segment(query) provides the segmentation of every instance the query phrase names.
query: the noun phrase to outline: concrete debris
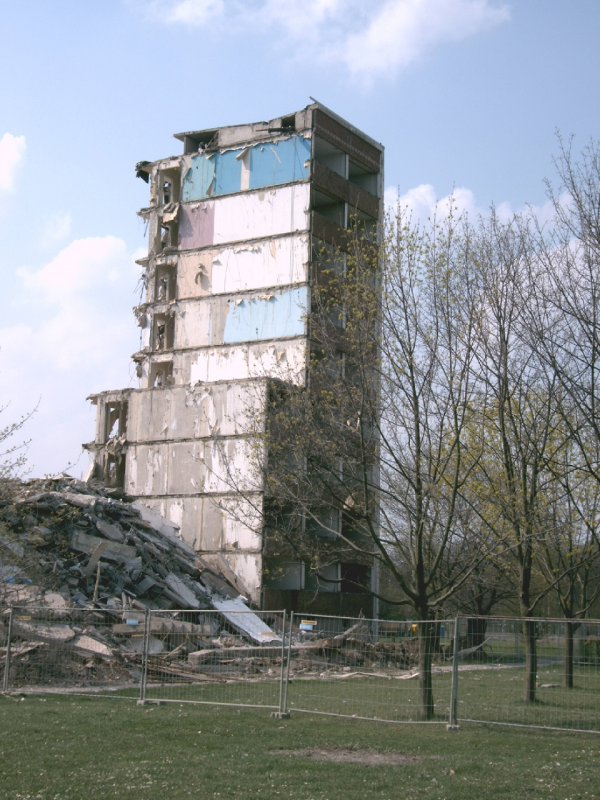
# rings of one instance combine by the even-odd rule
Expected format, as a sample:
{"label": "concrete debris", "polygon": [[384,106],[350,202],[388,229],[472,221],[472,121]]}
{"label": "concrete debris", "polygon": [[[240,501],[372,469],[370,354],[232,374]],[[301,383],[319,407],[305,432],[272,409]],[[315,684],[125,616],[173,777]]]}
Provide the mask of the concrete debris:
{"label": "concrete debris", "polygon": [[[25,482],[11,500],[0,503],[0,563],[3,567],[0,599],[4,605],[43,602],[43,593],[51,590],[63,597],[67,605],[86,608],[129,607],[134,599],[144,607],[190,609],[213,608],[212,597],[216,594],[222,599],[231,599],[240,594],[204,563],[190,547],[177,537],[176,528],[149,510],[119,499],[118,494],[100,487],[95,488],[70,478]],[[218,581],[219,592],[213,588]]]}
{"label": "concrete debris", "polygon": [[[144,642],[148,636],[148,653],[161,659],[160,672],[182,672],[181,665],[170,667],[171,662],[198,650],[224,646],[230,637],[239,647],[253,650],[249,643],[277,642],[279,637],[239,598],[239,591],[177,536],[177,529],[144,506],[127,502],[118,491],[63,477],[17,484],[0,498],[0,676],[7,656],[6,639],[11,607],[15,608],[11,621],[11,671],[16,675],[23,671],[28,681],[44,680],[45,671],[52,663],[52,681],[56,681],[57,662],[64,682],[86,684],[86,675],[102,673],[107,682],[139,680]],[[196,670],[193,659],[183,671],[188,675]],[[145,609],[156,609],[159,613],[148,616]],[[59,647],[62,656],[56,662],[56,652]]]}
{"label": "concrete debris", "polygon": [[385,667],[403,670],[414,668],[418,661],[418,640],[414,638],[402,638],[396,641],[386,641],[373,636],[366,622],[360,621],[343,632],[332,636],[318,636],[292,646],[291,654],[295,662],[294,673],[309,672],[319,666],[336,664],[343,668],[362,666],[373,669]]}
{"label": "concrete debris", "polygon": [[258,643],[267,643],[278,641],[277,635],[256,615],[248,611],[247,607],[240,597],[228,599],[214,597],[213,604],[216,609],[222,612],[223,616],[230,622],[232,626],[242,634]]}

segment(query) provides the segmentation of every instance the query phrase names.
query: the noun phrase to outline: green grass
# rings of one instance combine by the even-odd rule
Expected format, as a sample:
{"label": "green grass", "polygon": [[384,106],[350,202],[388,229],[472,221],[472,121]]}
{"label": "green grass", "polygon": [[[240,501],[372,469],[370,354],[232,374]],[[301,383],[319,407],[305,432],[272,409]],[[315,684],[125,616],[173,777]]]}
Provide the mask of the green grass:
{"label": "green grass", "polygon": [[458,700],[458,718],[477,720],[600,731],[600,673],[596,667],[579,667],[575,669],[574,688],[568,690],[563,687],[563,667],[557,663],[539,667],[535,704],[526,704],[522,701],[524,676],[523,669],[511,668],[465,671],[460,673]]}
{"label": "green grass", "polygon": [[[539,667],[538,676],[537,703],[528,705],[522,701],[524,674],[523,665],[467,665],[459,671],[458,702],[459,719],[600,731],[600,671],[595,667],[575,669],[575,689],[567,690],[562,687],[563,678],[561,664],[551,663]],[[288,695],[289,706],[292,711],[301,710],[394,721],[418,721],[420,717],[420,701],[418,680],[399,680],[391,670],[389,677],[334,679],[296,677],[291,680]],[[148,697],[153,699],[183,700],[269,706],[278,708],[279,688],[277,681],[249,681],[162,686],[149,688]],[[444,672],[434,671],[433,680],[436,722],[448,722],[451,687],[451,672],[446,668]]]}
{"label": "green grass", "polygon": [[[582,735],[469,726],[456,733],[447,733],[444,726],[384,725],[354,720],[295,714],[288,720],[271,719],[266,711],[172,704],[139,707],[124,699],[33,697],[0,697],[1,740],[0,795],[3,800],[104,800],[110,798],[135,798],[139,800],[177,800],[184,798],[226,798],[232,800],[279,797],[294,800],[381,800],[401,797],[410,800],[475,800],[501,798],[597,798],[600,784],[600,739]],[[335,755],[349,749],[353,757],[373,760],[375,754],[411,756],[415,759],[404,765],[325,762],[300,751],[315,747]]]}

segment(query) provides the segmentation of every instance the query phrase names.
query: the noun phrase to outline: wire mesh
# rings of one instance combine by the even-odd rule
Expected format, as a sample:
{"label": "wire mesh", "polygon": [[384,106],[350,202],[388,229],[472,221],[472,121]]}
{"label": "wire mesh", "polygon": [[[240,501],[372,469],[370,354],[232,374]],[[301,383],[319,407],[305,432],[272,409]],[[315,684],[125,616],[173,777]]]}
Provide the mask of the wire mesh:
{"label": "wire mesh", "polygon": [[[460,641],[457,716],[459,721],[468,721],[600,732],[600,622],[533,619],[468,618],[459,620]],[[473,631],[480,646],[473,650]]]}
{"label": "wire mesh", "polygon": [[7,609],[0,614],[0,669],[3,691],[103,694],[110,693],[116,696],[138,698],[142,663],[141,654],[123,645],[113,628],[120,623],[120,613],[103,610],[74,608],[53,610],[47,606],[41,607],[24,606]]}
{"label": "wire mesh", "polygon": [[[450,621],[387,621],[307,615],[286,616],[285,612],[250,612],[226,610],[59,609],[18,606],[0,611],[0,689],[5,692],[22,692],[100,695],[152,702],[202,703],[266,708],[279,713],[293,711],[396,722],[487,723],[600,732],[600,621],[469,617]],[[422,677],[424,652],[430,655],[431,691]]]}
{"label": "wire mesh", "polygon": [[[284,612],[228,612],[226,616],[213,610],[179,612],[177,619],[173,619],[173,612],[151,611],[147,623],[144,701],[204,703],[268,708],[279,712],[283,693],[282,683],[285,665],[284,641],[286,620]],[[260,620],[265,626],[248,633],[252,618]]]}
{"label": "wire mesh", "polygon": [[[315,615],[292,617],[289,647],[290,683],[288,691],[289,710],[395,722],[412,722],[423,721],[447,723],[449,714],[451,667],[449,662],[454,622],[421,622],[411,621],[391,622],[361,618],[345,619]],[[426,646],[431,654],[431,695],[425,699],[423,684],[420,678],[420,652]]]}

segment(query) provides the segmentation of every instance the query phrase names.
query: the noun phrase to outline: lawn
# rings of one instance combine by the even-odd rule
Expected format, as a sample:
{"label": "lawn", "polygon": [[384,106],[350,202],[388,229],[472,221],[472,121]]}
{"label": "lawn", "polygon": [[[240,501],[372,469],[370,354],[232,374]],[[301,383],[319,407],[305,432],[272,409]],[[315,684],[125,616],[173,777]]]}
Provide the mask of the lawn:
{"label": "lawn", "polygon": [[[597,667],[577,666],[573,690],[564,690],[562,666],[554,661],[539,662],[537,702],[533,704],[522,703],[524,672],[522,664],[482,664],[463,665],[459,671],[457,712],[459,720],[523,724],[559,728],[600,731],[600,672]],[[312,677],[293,677],[288,688],[289,709],[393,721],[418,721],[420,717],[420,698],[418,680],[395,670],[366,672],[338,672],[335,679],[335,671],[319,673],[315,671]],[[149,686],[146,697],[156,700],[186,701],[240,705],[258,705],[277,709],[279,699],[279,683],[274,680],[228,680],[224,678],[219,681]],[[433,682],[435,705],[435,723],[448,723],[451,692],[451,669],[446,667],[434,667]]]}
{"label": "lawn", "polygon": [[183,798],[289,798],[293,800],[381,800],[401,797],[407,800],[492,800],[496,798],[598,798],[600,782],[600,736],[464,725],[458,733],[448,733],[443,725],[392,725],[294,713],[289,720],[271,719],[265,710],[172,704],[138,706],[123,698],[23,697],[0,697],[1,740],[0,789],[2,800],[103,800],[110,798],[135,798],[139,800],[176,800]]}

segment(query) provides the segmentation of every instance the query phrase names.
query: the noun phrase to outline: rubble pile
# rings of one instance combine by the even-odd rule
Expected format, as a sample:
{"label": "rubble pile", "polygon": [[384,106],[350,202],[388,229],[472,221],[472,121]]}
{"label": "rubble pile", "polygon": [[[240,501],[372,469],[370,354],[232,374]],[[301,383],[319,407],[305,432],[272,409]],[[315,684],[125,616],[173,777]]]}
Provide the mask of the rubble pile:
{"label": "rubble pile", "polygon": [[235,597],[240,593],[201,562],[192,548],[178,538],[176,528],[143,506],[111,497],[108,490],[69,478],[28,482],[11,500],[0,505],[0,575],[6,600],[31,603],[35,600],[57,602],[56,598],[48,598],[48,588],[58,593],[68,605],[78,607],[128,608],[132,599],[154,608],[213,608],[211,598],[215,592],[225,597]]}
{"label": "rubble pile", "polygon": [[[121,686],[139,683],[144,668],[150,681],[173,682],[220,681],[235,677],[272,677],[281,666],[282,632],[276,633],[276,615],[269,626],[243,602],[233,574],[220,574],[179,538],[176,527],[142,505],[126,501],[116,490],[66,477],[18,483],[0,495],[0,687],[5,673],[11,686]],[[317,622],[303,621],[289,633],[290,670],[295,677],[318,678],[323,670],[339,670],[339,677],[359,676],[383,670],[409,670],[417,664],[418,642],[406,636],[388,638],[385,631],[375,633],[364,620],[337,634],[317,630]]]}
{"label": "rubble pile", "polygon": [[[192,549],[178,537],[176,528],[147,508],[125,500],[113,491],[66,477],[19,484],[0,498],[0,679],[7,656],[6,640],[10,606],[17,610],[10,620],[11,683],[67,683],[128,682],[139,680],[145,641],[151,657],[148,661],[149,673],[191,678],[200,669],[209,674],[203,655],[187,658],[189,654],[229,647],[244,651],[245,670],[251,670],[256,648],[249,643],[279,642],[277,635],[245,605],[236,587],[202,561]],[[160,610],[146,619],[146,608]],[[220,614],[201,614],[212,609]]]}

